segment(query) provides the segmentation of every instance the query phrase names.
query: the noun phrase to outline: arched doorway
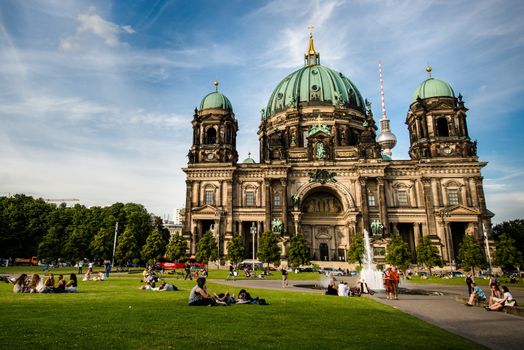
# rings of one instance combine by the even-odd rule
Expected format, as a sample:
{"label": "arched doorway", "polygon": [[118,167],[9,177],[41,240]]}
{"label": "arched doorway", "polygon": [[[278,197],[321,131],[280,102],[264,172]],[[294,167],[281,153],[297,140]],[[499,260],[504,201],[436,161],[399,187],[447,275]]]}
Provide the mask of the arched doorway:
{"label": "arched doorway", "polygon": [[301,231],[311,251],[311,258],[314,260],[327,261],[341,261],[345,260],[345,248],[347,245],[347,225],[343,217],[344,209],[343,203],[339,196],[335,190],[326,186],[327,187],[317,187],[309,191],[302,202],[301,209],[302,214],[300,225]]}

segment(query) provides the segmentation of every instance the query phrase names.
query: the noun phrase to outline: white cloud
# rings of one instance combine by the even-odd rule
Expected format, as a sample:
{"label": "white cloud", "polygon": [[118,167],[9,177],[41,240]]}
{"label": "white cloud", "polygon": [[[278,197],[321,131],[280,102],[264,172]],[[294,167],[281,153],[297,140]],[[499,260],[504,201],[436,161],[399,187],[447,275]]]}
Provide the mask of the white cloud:
{"label": "white cloud", "polygon": [[71,50],[77,50],[85,48],[85,46],[93,37],[93,36],[103,40],[106,45],[113,48],[125,44],[124,42],[120,41],[119,36],[122,32],[129,34],[135,33],[134,29],[129,25],[125,25],[121,26],[106,20],[101,17],[94,6],[91,6],[86,13],[79,14],[76,18],[79,24],[75,34],[62,39],[60,43],[60,49],[68,51]]}

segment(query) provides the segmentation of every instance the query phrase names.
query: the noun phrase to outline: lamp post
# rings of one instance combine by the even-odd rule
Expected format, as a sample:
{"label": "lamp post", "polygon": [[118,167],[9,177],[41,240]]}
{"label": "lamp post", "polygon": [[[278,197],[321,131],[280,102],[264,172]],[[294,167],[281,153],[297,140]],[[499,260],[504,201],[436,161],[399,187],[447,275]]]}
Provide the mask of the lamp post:
{"label": "lamp post", "polygon": [[250,231],[252,235],[252,260],[253,258],[252,265],[252,269],[254,272],[255,268],[255,238],[257,231],[257,229],[255,225],[255,222],[253,222],[251,227],[250,230]]}
{"label": "lamp post", "polygon": [[448,260],[448,262],[450,266],[450,270],[454,271],[454,264],[455,264],[454,260],[451,255],[452,250],[451,247],[451,241],[447,223],[445,218],[450,216],[450,212],[446,209],[441,209],[440,211],[440,215],[442,219],[442,223],[444,228],[444,232],[446,241],[446,248]]}
{"label": "lamp post", "polygon": [[487,232],[484,224],[482,224],[483,229],[483,233],[485,242],[486,252],[488,258],[489,268],[489,272],[491,275],[492,271],[492,263],[490,251],[489,247],[489,243],[487,235]]}
{"label": "lamp post", "polygon": [[112,261],[111,267],[112,266],[114,266],[114,259],[116,247],[117,237],[118,232],[118,228],[119,224],[117,220],[115,227],[114,238],[113,252]]}

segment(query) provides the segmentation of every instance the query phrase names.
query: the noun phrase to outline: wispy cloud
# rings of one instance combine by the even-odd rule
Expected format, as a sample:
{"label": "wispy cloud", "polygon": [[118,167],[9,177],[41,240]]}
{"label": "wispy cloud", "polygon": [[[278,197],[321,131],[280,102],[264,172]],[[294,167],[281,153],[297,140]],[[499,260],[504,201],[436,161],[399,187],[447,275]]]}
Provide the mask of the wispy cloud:
{"label": "wispy cloud", "polygon": [[78,26],[75,34],[62,39],[60,43],[60,49],[65,50],[79,50],[86,49],[86,45],[88,42],[87,49],[92,45],[91,41],[94,37],[103,40],[104,44],[110,47],[116,47],[125,44],[119,37],[121,33],[131,34],[135,33],[134,29],[129,25],[125,25],[121,26],[106,20],[101,17],[94,6],[91,6],[86,13],[82,13],[77,16]]}

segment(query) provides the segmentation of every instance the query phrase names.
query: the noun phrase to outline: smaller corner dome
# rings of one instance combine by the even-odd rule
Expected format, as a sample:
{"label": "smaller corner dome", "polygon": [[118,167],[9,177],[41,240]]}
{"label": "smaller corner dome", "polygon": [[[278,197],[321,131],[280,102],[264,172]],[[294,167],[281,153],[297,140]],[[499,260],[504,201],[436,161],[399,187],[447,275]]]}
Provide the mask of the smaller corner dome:
{"label": "smaller corner dome", "polygon": [[450,84],[444,81],[438,79],[432,78],[428,78],[419,85],[415,90],[412,97],[412,103],[416,101],[418,97],[425,99],[433,97],[455,97],[454,92]]}
{"label": "smaller corner dome", "polygon": [[256,164],[255,160],[251,158],[251,153],[248,153],[248,157],[241,163],[246,164]]}
{"label": "smaller corner dome", "polygon": [[232,105],[228,98],[224,95],[217,91],[210,93],[203,98],[200,104],[199,111],[207,109],[219,109],[226,110],[232,112],[233,110]]}

